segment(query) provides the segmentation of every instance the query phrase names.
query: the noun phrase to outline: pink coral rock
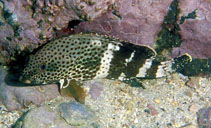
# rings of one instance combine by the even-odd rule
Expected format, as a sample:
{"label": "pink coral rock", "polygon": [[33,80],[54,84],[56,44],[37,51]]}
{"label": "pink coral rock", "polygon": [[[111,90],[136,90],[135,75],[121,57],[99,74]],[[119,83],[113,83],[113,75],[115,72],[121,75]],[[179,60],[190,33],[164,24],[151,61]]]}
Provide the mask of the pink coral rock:
{"label": "pink coral rock", "polygon": [[6,52],[10,57],[14,54],[13,51],[19,48],[21,52],[25,47],[26,47],[32,50],[43,44],[48,40],[51,40],[55,31],[68,27],[68,23],[73,20],[79,20],[80,18],[85,19],[92,19],[100,15],[108,10],[114,2],[114,0],[102,0],[98,1],[94,0],[81,1],[77,0],[37,0],[31,1],[27,0],[17,0],[19,1],[12,0],[8,1],[4,0],[0,0],[0,5],[0,48],[2,48],[0,54],[0,63],[5,64],[7,57],[5,56]]}
{"label": "pink coral rock", "polygon": [[52,84],[44,86],[38,86],[32,87],[34,86],[29,87],[25,87],[13,86],[7,85],[4,80],[6,75],[7,74],[5,69],[1,68],[0,69],[0,102],[10,111],[15,110],[19,110],[25,107],[28,107],[30,104],[39,105],[46,101],[48,101],[57,97],[60,96],[58,89],[58,86],[54,84]]}
{"label": "pink coral rock", "polygon": [[151,46],[153,46],[155,39],[156,36],[160,29],[163,20],[165,15],[167,14],[168,8],[171,2],[171,1],[167,0],[159,1],[144,1],[120,0],[122,1],[118,1],[115,3],[116,7],[115,10],[111,10],[110,12],[105,14],[100,17],[95,19],[94,21],[86,22],[82,23],[77,30],[77,32],[82,32],[86,31],[104,34],[110,35],[125,40],[139,44],[143,44]]}
{"label": "pink coral rock", "polygon": [[[116,7],[115,9],[94,20],[95,21],[85,22],[81,23],[76,31],[79,32],[87,32],[85,31],[91,32],[105,34],[109,35],[138,44],[147,45],[153,47],[162,24],[164,18],[167,14],[169,5],[172,1],[165,0],[159,1],[150,0],[142,1],[122,0],[115,3]],[[180,17],[187,15],[197,9],[197,15],[196,19],[187,19],[181,26],[180,24],[181,29],[180,33],[183,41],[181,47],[177,48],[174,48],[172,55],[174,57],[185,53],[189,53],[193,58],[206,58],[211,56],[211,43],[210,45],[211,39],[210,33],[211,27],[211,2],[202,0],[194,0],[192,1],[186,0],[180,2],[179,7],[181,11]]]}
{"label": "pink coral rock", "polygon": [[95,18],[99,16],[103,13],[107,12],[108,9],[111,8],[115,1],[116,0],[65,0],[65,6],[68,8],[72,8],[77,14],[83,18],[90,19],[90,20]]}
{"label": "pink coral rock", "polygon": [[193,56],[195,58],[204,58],[211,57],[211,37],[209,33],[211,32],[211,2],[208,0],[194,0],[192,1],[186,0],[182,1],[180,6],[182,11],[182,15],[186,15],[197,9],[196,14],[197,15],[196,19],[194,19],[186,20],[181,26],[181,32],[183,40],[183,42],[180,48],[179,48],[182,54],[186,52]]}

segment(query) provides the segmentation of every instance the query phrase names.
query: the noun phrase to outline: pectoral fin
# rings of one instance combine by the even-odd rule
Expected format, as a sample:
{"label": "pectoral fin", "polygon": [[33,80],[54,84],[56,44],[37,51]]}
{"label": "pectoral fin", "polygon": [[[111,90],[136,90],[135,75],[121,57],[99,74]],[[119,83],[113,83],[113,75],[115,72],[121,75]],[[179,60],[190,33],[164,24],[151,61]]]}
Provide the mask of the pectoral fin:
{"label": "pectoral fin", "polygon": [[85,101],[86,94],[85,90],[81,87],[81,83],[78,82],[73,80],[68,80],[64,79],[60,81],[60,93],[62,96],[66,96],[67,98],[67,96],[72,97],[77,101],[81,103],[84,103]]}

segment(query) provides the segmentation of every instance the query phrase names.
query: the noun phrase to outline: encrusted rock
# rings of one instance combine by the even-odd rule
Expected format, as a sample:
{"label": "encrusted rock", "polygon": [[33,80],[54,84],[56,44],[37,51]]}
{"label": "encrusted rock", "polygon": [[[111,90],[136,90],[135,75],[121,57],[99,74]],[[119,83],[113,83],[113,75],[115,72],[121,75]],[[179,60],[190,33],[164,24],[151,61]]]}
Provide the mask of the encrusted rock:
{"label": "encrusted rock", "polygon": [[77,14],[83,18],[87,19],[92,20],[97,17],[101,15],[102,13],[107,12],[108,9],[112,7],[112,6],[115,2],[117,0],[65,0],[65,6],[68,8],[72,8]]}
{"label": "encrusted rock", "polygon": [[[86,31],[97,33],[105,34],[113,36],[132,42],[139,44],[143,44],[148,45],[153,47],[156,40],[158,39],[157,34],[160,32],[162,23],[168,11],[168,8],[172,1],[167,0],[157,1],[153,0],[139,1],[126,0],[116,1],[115,5],[116,5],[114,9],[91,22],[85,22],[80,24],[77,32],[88,32]],[[211,14],[210,1],[196,0],[193,1],[185,0],[183,1],[179,1],[179,8],[181,12],[178,18],[178,23],[180,22],[182,16],[186,16],[196,10],[196,18],[187,18],[183,24],[179,24],[179,26],[181,29],[179,32],[182,37],[182,42],[181,46],[173,49],[172,57],[176,57],[185,53],[189,53],[193,58],[207,58],[211,56],[211,44],[210,46],[211,39],[209,34],[211,27],[211,19],[210,21]]]}
{"label": "encrusted rock", "polygon": [[18,127],[25,128],[42,128],[47,128],[51,127],[62,128],[75,128],[75,127],[79,128],[83,128],[87,127],[92,128],[100,127],[100,126],[97,122],[97,120],[93,120],[95,116],[93,112],[85,106],[79,103],[75,102],[63,102],[59,101],[61,102],[54,102],[53,104],[49,105],[44,105],[40,107],[32,109],[22,115],[22,117],[12,126],[15,128],[20,128]]}
{"label": "encrusted rock", "polygon": [[115,8],[108,13],[102,15],[101,17],[97,18],[93,21],[89,22],[85,22],[80,25],[77,31],[87,31],[97,33],[105,34],[117,37],[118,38],[133,42],[139,44],[144,44],[149,46],[153,46],[155,39],[156,36],[159,31],[165,15],[167,14],[168,8],[171,2],[171,1],[167,0],[159,1],[147,1],[149,0],[144,1],[122,0],[115,2]]}
{"label": "encrusted rock", "polygon": [[79,126],[86,125],[90,123],[91,124],[90,122],[93,122],[94,116],[94,114],[90,109],[83,105],[77,102],[72,102],[68,103],[61,103],[59,106],[59,110],[61,114],[61,117],[65,119],[66,122],[72,126]]}
{"label": "encrusted rock", "polygon": [[211,107],[210,106],[206,108],[202,108],[197,112],[197,116],[199,127],[202,128],[210,128],[211,126]]}
{"label": "encrusted rock", "polygon": [[19,110],[23,108],[27,107],[32,104],[37,105],[37,106],[41,104],[46,101],[48,101],[57,97],[60,95],[58,91],[58,86],[54,84],[52,84],[44,86],[26,87],[12,86],[6,84],[4,79],[6,74],[7,74],[5,70],[6,69],[0,68],[0,102],[10,111],[15,110]]}
{"label": "encrusted rock", "polygon": [[56,30],[60,30],[68,27],[68,23],[73,20],[77,20],[81,19],[84,20],[97,17],[108,10],[114,2],[114,0],[105,0],[107,1],[102,0],[98,1],[92,0],[85,1],[73,0],[47,0],[43,1],[41,0],[27,1],[23,0],[13,1],[0,0],[0,43],[0,63],[4,64],[11,60],[10,56],[11,57],[15,55],[14,50],[21,52],[24,48],[28,48],[31,50],[46,42],[48,40],[52,39],[54,34]]}
{"label": "encrusted rock", "polygon": [[210,1],[197,0],[191,1],[185,0],[181,2],[181,5],[182,15],[189,15],[186,13],[190,13],[196,10],[196,18],[187,20],[181,25],[181,33],[183,37],[183,42],[180,48],[180,51],[183,53],[188,52],[186,53],[190,53],[194,58],[203,58],[210,57],[211,55],[211,36],[207,33],[210,33],[211,27],[211,5]]}

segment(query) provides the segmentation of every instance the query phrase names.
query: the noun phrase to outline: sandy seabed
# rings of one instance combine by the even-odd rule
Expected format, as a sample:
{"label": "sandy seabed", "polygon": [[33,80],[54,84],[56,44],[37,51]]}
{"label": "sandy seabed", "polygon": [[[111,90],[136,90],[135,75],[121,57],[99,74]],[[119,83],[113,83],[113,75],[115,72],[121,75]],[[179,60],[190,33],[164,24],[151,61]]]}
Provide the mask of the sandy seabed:
{"label": "sandy seabed", "polygon": [[[175,128],[179,127],[190,128],[198,128],[197,117],[197,113],[200,108],[211,106],[211,91],[211,77],[196,77],[190,78],[183,76],[179,74],[173,74],[167,78],[144,80],[142,82],[145,88],[145,89],[138,87],[131,87],[121,82],[112,80],[99,80],[104,83],[103,90],[100,95],[94,98],[91,94],[86,97],[85,105],[89,106],[95,113],[98,118],[98,123],[104,128],[156,128],[154,127],[163,128]],[[9,112],[2,106],[0,106],[0,127],[5,128],[10,127],[21,115],[23,111],[26,111],[26,109],[22,111],[15,111]],[[88,93],[90,90],[90,86],[84,86],[84,88]]]}

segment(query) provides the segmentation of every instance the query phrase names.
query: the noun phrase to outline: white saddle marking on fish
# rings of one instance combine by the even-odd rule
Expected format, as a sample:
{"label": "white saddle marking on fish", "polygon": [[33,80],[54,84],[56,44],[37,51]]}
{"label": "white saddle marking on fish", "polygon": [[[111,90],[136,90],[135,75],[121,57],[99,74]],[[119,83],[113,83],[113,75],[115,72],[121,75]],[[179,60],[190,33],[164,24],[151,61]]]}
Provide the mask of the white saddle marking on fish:
{"label": "white saddle marking on fish", "polygon": [[125,59],[125,65],[126,67],[128,63],[131,62],[135,54],[135,51],[133,51],[130,56],[130,57]]}
{"label": "white saddle marking on fish", "polygon": [[168,75],[168,73],[172,72],[172,67],[171,69],[172,65],[172,61],[164,61],[166,62],[161,62],[161,65],[159,65],[156,73],[156,78],[163,77]]}
{"label": "white saddle marking on fish", "polygon": [[110,68],[110,64],[112,60],[113,56],[113,51],[117,51],[121,48],[117,45],[115,45],[111,43],[109,43],[108,46],[107,50],[104,52],[103,58],[102,58],[100,63],[101,65],[100,64],[100,69],[96,72],[96,76],[92,79],[106,78],[104,77],[108,76],[108,73]]}
{"label": "white saddle marking on fish", "polygon": [[148,59],[147,58],[144,64],[140,69],[139,67],[139,71],[137,75],[135,76],[138,77],[145,77],[147,73],[147,70],[151,67],[152,63],[153,59],[154,60],[153,56],[152,58]]}

